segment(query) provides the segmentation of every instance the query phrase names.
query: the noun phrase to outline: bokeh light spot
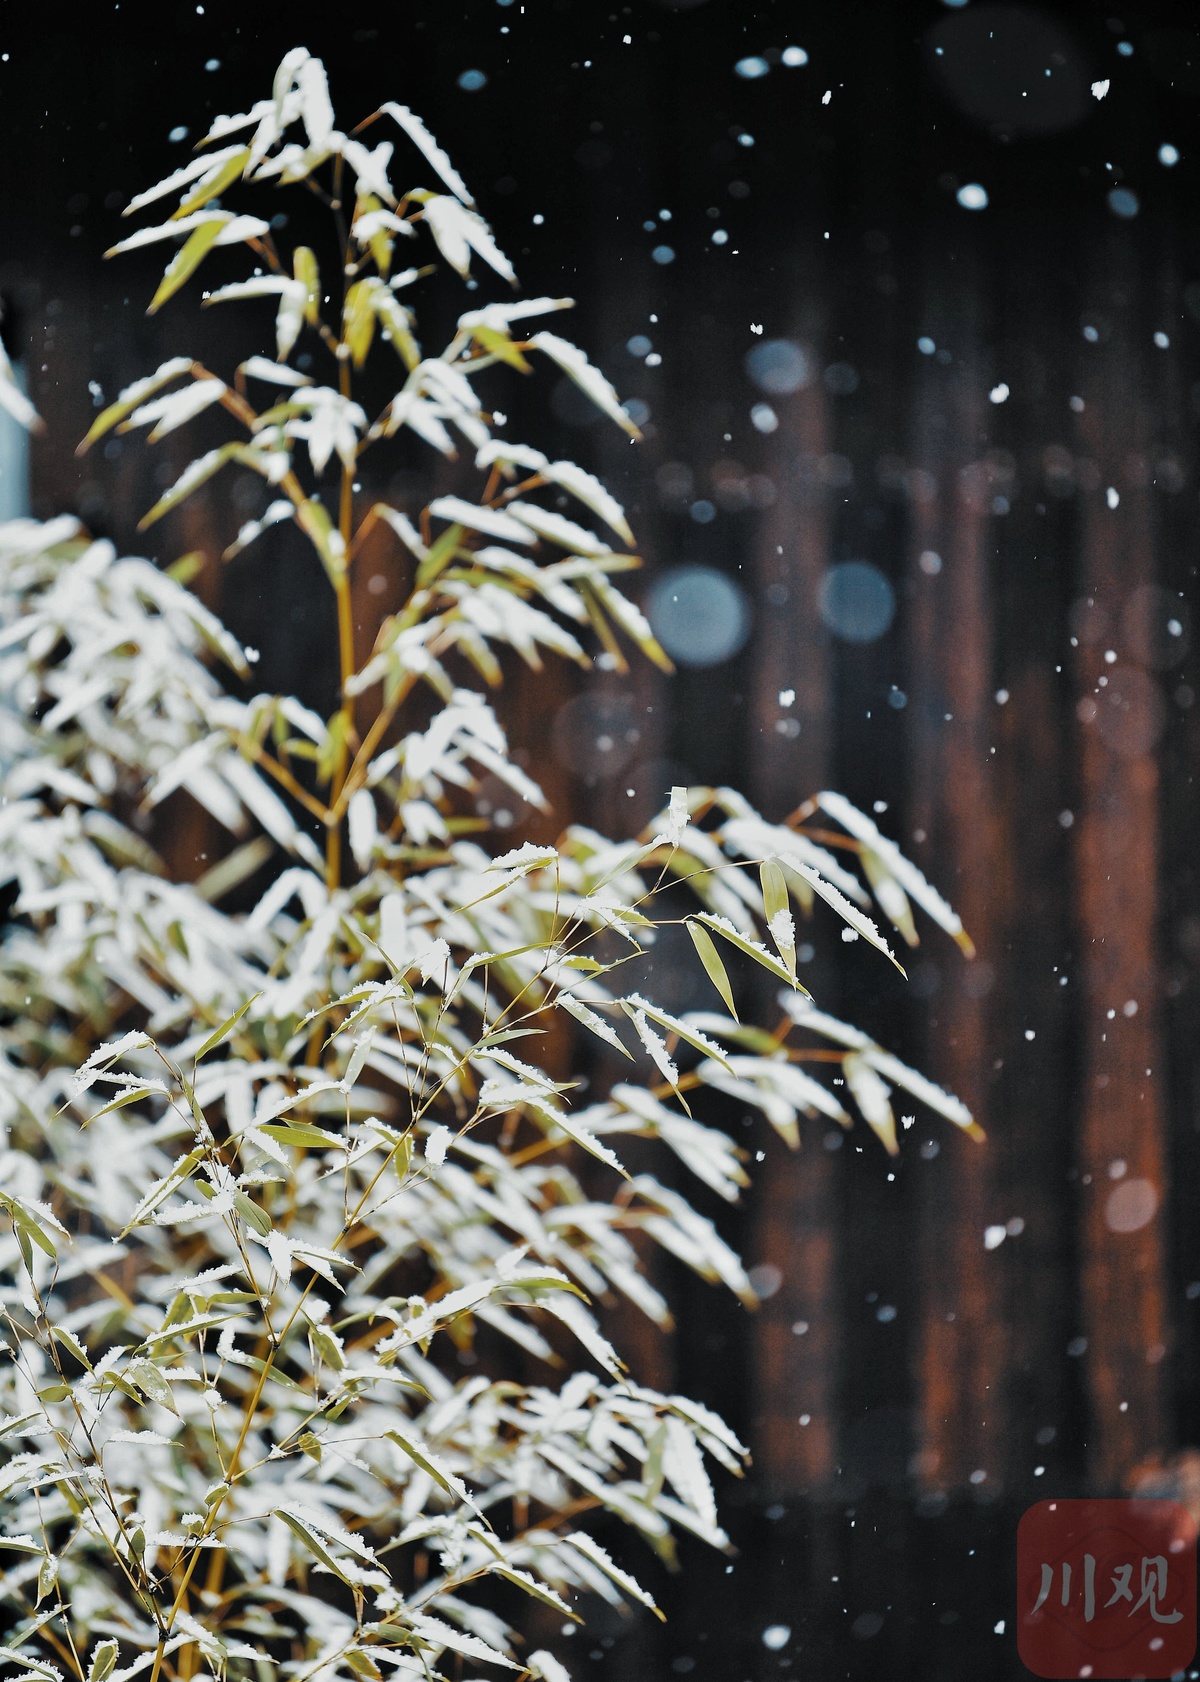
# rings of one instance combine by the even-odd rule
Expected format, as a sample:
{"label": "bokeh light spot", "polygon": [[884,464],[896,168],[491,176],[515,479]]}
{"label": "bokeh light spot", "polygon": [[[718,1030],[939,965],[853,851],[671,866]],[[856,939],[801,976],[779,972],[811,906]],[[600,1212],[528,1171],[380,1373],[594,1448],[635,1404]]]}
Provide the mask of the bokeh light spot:
{"label": "bokeh light spot", "polygon": [[891,627],[895,613],[895,596],[891,585],[879,569],[870,563],[856,560],[833,566],[825,575],[818,591],[818,607],[822,620],[837,635],[847,641],[863,644],[877,640]]}
{"label": "bokeh light spot", "polygon": [[663,576],[651,590],[647,611],[656,636],[671,657],[684,666],[703,667],[718,665],[733,657],[745,644],[750,628],[750,615],[745,596],[736,583],[712,567],[691,565],[674,569]]}

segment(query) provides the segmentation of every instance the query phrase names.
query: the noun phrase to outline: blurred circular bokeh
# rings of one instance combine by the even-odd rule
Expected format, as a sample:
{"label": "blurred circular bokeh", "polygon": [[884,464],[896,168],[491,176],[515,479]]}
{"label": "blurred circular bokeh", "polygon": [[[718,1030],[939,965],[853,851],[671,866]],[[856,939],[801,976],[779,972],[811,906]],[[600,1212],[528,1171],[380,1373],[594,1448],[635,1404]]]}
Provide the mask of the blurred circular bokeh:
{"label": "blurred circular bokeh", "polygon": [[1166,722],[1166,703],[1156,682],[1137,666],[1111,665],[1104,674],[1108,681],[1089,698],[1094,704],[1096,728],[1102,740],[1113,752],[1124,758],[1139,758],[1149,753],[1158,741]]}
{"label": "blurred circular bokeh", "polygon": [[1153,671],[1165,671],[1180,663],[1191,649],[1191,617],[1187,604],[1180,598],[1155,585],[1145,584],[1132,591],[1122,610],[1120,623],[1124,650],[1139,664]]}
{"label": "blurred circular bokeh", "polygon": [[889,630],[895,615],[895,595],[890,583],[879,569],[869,562],[854,560],[834,565],[824,575],[818,591],[818,608],[823,622],[840,638],[856,644],[866,644],[879,639]]}
{"label": "blurred circular bokeh", "polygon": [[752,347],[745,356],[745,366],[748,376],[758,389],[770,395],[788,395],[802,388],[810,382],[813,371],[811,358],[803,347],[788,339],[774,339],[764,341]]}
{"label": "blurred circular bokeh", "polygon": [[571,699],[558,710],[552,728],[552,743],[555,756],[564,767],[587,780],[604,779],[614,775],[630,762],[637,751],[641,737],[633,701],[627,695],[588,691]]}
{"label": "blurred circular bokeh", "polygon": [[647,610],[654,633],[668,654],[681,665],[691,667],[711,667],[727,661],[742,649],[750,632],[750,610],[744,593],[734,581],[715,569],[704,565],[687,565],[670,570],[651,588]]}
{"label": "blurred circular bokeh", "polygon": [[1059,20],[1032,6],[1006,3],[972,4],[943,17],[925,33],[924,56],[933,80],[966,119],[999,139],[1053,134],[1073,127],[1088,115],[1090,74],[1085,54],[1071,31]]}
{"label": "blurred circular bokeh", "polygon": [[1157,1211],[1159,1202],[1158,1189],[1148,1180],[1141,1177],[1124,1180],[1109,1195],[1105,1204],[1105,1222],[1111,1231],[1121,1233],[1136,1232],[1150,1223]]}

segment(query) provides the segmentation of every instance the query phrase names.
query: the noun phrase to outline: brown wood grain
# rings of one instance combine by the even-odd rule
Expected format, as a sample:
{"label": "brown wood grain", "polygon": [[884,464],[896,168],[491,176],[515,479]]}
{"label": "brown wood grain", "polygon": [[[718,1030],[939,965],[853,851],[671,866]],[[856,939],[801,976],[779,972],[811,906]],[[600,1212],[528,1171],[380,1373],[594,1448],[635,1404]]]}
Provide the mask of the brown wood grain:
{"label": "brown wood grain", "polygon": [[[1081,1094],[1077,1153],[1085,1377],[1089,1405],[1088,1468],[1096,1487],[1116,1487],[1139,1459],[1169,1447],[1168,1377],[1170,1336],[1165,1297],[1164,1201],[1167,1193],[1157,942],[1159,825],[1156,705],[1165,714],[1157,679],[1135,660],[1140,639],[1133,592],[1155,579],[1153,494],[1145,455],[1151,426],[1138,358],[1111,293],[1128,294],[1135,281],[1116,264],[1096,290],[1119,325],[1089,360],[1079,432],[1082,448],[1097,467],[1082,498],[1080,605],[1075,616],[1079,786],[1076,838],[1076,899],[1081,965]],[[1119,1230],[1136,1210],[1122,1204],[1140,1180],[1158,1205],[1152,1216],[1133,1230]]]}

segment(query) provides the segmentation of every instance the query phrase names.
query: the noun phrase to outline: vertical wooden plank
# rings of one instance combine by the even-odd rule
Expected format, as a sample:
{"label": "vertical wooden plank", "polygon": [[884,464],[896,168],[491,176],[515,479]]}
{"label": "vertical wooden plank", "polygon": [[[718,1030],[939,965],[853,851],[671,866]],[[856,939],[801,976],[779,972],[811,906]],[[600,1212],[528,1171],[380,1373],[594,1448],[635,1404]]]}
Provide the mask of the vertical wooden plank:
{"label": "vertical wooden plank", "polygon": [[[829,767],[830,643],[816,608],[819,581],[827,563],[830,531],[828,497],[817,468],[829,448],[827,398],[816,371],[822,322],[812,311],[797,315],[795,338],[811,355],[815,378],[792,397],[776,400],[782,423],[763,448],[763,469],[776,483],[776,501],[760,522],[753,564],[758,611],[749,695],[752,736],[751,792],[765,816],[776,822],[826,783]],[[756,1474],[762,1489],[772,1496],[817,1492],[830,1485],[837,1461],[841,1323],[837,1287],[838,1222],[835,1159],[822,1145],[823,1127],[808,1126],[801,1152],[787,1155],[772,1139],[770,1169],[755,1176],[752,1254],[780,1268],[783,1281],[756,1316],[753,1333]],[[779,697],[794,690],[790,705]]]}
{"label": "vertical wooden plank", "polygon": [[1074,615],[1079,771],[1076,909],[1079,931],[1082,1008],[1081,1097],[1078,1137],[1082,1295],[1089,1411],[1088,1468],[1095,1487],[1116,1487],[1138,1458],[1168,1446],[1166,1262],[1164,1228],[1167,1171],[1156,950],[1159,776],[1155,750],[1166,712],[1158,682],[1137,659],[1146,637],[1138,606],[1155,575],[1153,520],[1147,454],[1150,423],[1134,330],[1139,321],[1128,266],[1116,253],[1094,295],[1106,337],[1088,353],[1079,428],[1084,448],[1098,470],[1082,504],[1081,596]]}
{"label": "vertical wooden plank", "polygon": [[[960,301],[975,295],[979,285],[960,273],[949,297],[935,282],[926,300],[936,337],[954,344],[953,366],[929,363],[917,386],[910,615],[913,724],[912,826],[929,838],[919,855],[961,915],[985,960],[994,955],[992,873],[995,854],[995,798],[989,766],[988,708],[993,688],[989,583],[991,487],[987,466],[979,457],[987,392],[975,312]],[[996,1271],[982,1239],[992,1213],[993,1153],[944,1128],[935,1135],[940,1152],[923,1176],[922,1248],[923,1318],[917,1358],[919,1476],[929,1486],[940,1489],[995,1483],[1006,1430],[998,1407],[1003,1358]],[[986,1127],[987,1005],[968,977],[946,965],[944,985],[929,1013],[925,1068],[933,1078],[960,1095]]]}

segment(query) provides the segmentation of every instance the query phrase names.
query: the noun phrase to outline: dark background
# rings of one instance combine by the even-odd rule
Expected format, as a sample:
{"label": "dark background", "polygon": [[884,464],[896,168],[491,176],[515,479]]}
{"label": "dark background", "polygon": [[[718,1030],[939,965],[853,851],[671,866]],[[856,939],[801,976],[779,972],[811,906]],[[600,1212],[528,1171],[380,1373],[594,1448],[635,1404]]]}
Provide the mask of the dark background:
{"label": "dark background", "polygon": [[[135,520],[205,439],[202,426],[151,451],[135,440],[74,457],[95,405],[170,354],[193,349],[223,374],[269,336],[269,305],[200,315],[191,288],[148,321],[153,261],[100,262],[129,196],[173,167],[215,112],[248,108],[295,40],[324,57],[344,125],[394,97],[422,112],[471,185],[529,292],[577,296],[568,330],[650,417],[636,449],[552,378],[510,395],[514,433],[602,472],[635,513],[651,585],[672,566],[696,562],[728,574],[750,614],[750,640],[724,664],[660,676],[518,679],[510,696],[512,732],[565,818],[632,831],[675,779],[733,781],[777,820],[823,785],[863,803],[953,897],[980,949],[973,966],[925,925],[908,988],[817,919],[810,982],[823,1006],[861,1022],[969,1101],[990,1134],[980,1148],[920,1111],[895,1165],[862,1128],[835,1151],[815,1124],[793,1158],[760,1120],[723,1116],[764,1159],[748,1209],[721,1222],[772,1292],[757,1317],[664,1268],[680,1316],[669,1340],[624,1327],[638,1377],[705,1398],[749,1437],[756,1459],[746,1484],[723,1491],[734,1560],[686,1548],[683,1576],[659,1585],[669,1625],[612,1620],[588,1652],[543,1630],[577,1673],[616,1680],[1014,1676],[1012,1551],[1020,1511],[1044,1495],[1119,1492],[1148,1467],[1176,1488],[1200,1431],[1200,1247],[1194,1186],[1200,1153],[1194,667],[1189,651],[1200,505],[1200,16],[1195,5],[801,4],[379,1],[276,19],[264,6],[99,4],[74,10],[1,7],[0,283],[7,341],[49,426],[33,448],[33,511],[73,511],[127,548],[206,555],[199,588],[262,653],[261,681],[329,702],[335,677],[322,576],[280,531],[226,569],[219,552],[261,504],[256,481],[225,480],[142,540]],[[866,560],[888,580],[896,613],[887,633],[860,643],[835,634],[818,609],[828,568]],[[747,352],[780,338],[802,347],[810,376],[791,393],[764,393],[746,373]],[[415,498],[438,472],[415,454],[386,461],[363,491]],[[654,984],[676,1006],[705,1002],[669,945],[656,956]],[[1157,1212],[1128,1231],[1112,1195],[1133,1180]],[[238,257],[214,258],[205,284],[236,274]],[[779,426],[762,433],[749,414],[766,400]],[[959,204],[966,184],[985,187],[986,209]],[[734,71],[750,55],[769,67],[753,80]]]}

